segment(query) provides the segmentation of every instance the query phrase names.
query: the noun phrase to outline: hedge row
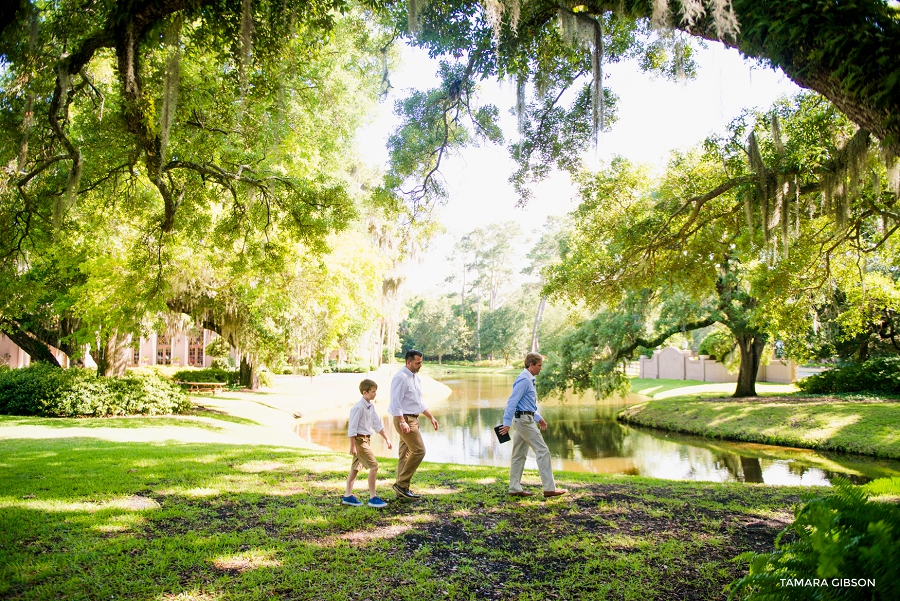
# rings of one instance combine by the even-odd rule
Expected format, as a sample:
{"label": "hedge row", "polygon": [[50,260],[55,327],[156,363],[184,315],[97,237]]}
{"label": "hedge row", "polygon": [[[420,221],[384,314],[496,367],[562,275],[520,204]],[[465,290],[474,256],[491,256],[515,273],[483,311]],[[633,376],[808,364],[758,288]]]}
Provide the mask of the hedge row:
{"label": "hedge row", "polygon": [[218,382],[223,383],[229,386],[239,386],[240,375],[238,371],[228,370],[216,368],[208,368],[204,369],[187,369],[175,372],[172,377],[173,381],[190,382]]}
{"label": "hedge row", "polygon": [[182,390],[170,381],[154,373],[128,375],[120,378],[98,377],[94,370],[79,368],[61,369],[37,362],[26,368],[0,370],[0,414],[66,417],[90,416],[97,417],[140,414],[147,415],[180,413],[188,409],[191,404]]}
{"label": "hedge row", "polygon": [[795,385],[802,391],[813,394],[830,394],[848,392],[870,392],[894,395],[900,395],[900,357],[896,356],[872,358],[864,362],[830,370],[798,381]]}

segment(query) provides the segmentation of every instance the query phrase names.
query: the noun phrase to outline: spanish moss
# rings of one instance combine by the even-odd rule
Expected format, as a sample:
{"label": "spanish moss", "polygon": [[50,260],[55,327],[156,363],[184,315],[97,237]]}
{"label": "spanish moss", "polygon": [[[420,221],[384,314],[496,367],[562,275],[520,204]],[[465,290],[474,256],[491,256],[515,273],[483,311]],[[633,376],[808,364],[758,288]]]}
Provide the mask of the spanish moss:
{"label": "spanish moss", "polygon": [[408,4],[407,17],[408,25],[407,25],[409,33],[413,34],[417,33],[421,30],[419,18],[421,13],[427,5],[427,0],[409,0]]}

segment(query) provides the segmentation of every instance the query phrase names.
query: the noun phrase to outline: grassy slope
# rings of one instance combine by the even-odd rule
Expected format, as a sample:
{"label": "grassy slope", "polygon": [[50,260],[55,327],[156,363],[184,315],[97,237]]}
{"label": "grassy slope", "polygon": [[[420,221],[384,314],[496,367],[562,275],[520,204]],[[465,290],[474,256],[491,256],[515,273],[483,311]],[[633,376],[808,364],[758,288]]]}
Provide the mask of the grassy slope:
{"label": "grassy slope", "polygon": [[721,398],[725,390],[696,391],[696,383],[660,380],[639,380],[633,389],[644,394],[653,394],[656,398],[625,410],[619,417],[623,422],[716,438],[857,453],[895,459],[900,456],[900,401],[866,398],[803,397],[779,395],[743,400]]}
{"label": "grassy slope", "polygon": [[[563,473],[557,480],[573,494],[547,502],[542,499],[510,500],[506,494],[507,469],[423,463],[413,487],[427,496],[417,504],[391,503],[386,510],[342,507],[338,502],[349,461],[347,456],[276,447],[188,443],[126,443],[88,438],[7,438],[0,447],[0,599],[157,599],[161,600],[276,599],[344,600],[349,599],[723,599],[722,587],[743,571],[732,559],[741,551],[769,549],[799,498],[799,489],[731,484],[690,483]],[[379,489],[387,496],[395,462],[384,458]],[[525,472],[529,488],[537,491],[539,480],[534,472]]]}

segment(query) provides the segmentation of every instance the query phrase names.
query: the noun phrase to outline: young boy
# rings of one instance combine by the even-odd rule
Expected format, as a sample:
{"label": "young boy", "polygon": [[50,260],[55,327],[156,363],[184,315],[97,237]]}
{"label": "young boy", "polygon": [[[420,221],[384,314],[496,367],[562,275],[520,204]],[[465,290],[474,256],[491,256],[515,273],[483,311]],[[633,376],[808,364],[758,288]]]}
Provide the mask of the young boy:
{"label": "young boy", "polygon": [[387,444],[388,449],[392,449],[392,444],[385,432],[383,425],[372,404],[377,392],[377,385],[373,380],[365,379],[360,383],[359,388],[363,398],[351,409],[348,428],[348,435],[350,439],[350,453],[354,457],[346,483],[346,494],[342,498],[342,504],[354,506],[362,506],[363,502],[353,495],[353,487],[360,465],[368,470],[369,506],[379,508],[385,507],[388,503],[376,495],[376,484],[378,464],[370,447],[370,436],[376,431],[383,437]]}

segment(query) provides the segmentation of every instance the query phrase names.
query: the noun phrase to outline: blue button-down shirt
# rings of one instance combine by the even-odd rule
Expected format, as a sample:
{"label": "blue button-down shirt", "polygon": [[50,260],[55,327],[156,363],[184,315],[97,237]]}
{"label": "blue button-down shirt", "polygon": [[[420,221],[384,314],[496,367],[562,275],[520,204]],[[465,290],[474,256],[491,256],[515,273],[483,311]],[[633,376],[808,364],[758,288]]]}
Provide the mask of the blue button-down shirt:
{"label": "blue button-down shirt", "polygon": [[506,409],[503,418],[503,425],[508,427],[511,426],[515,411],[527,411],[534,412],[534,420],[537,422],[542,419],[537,410],[537,398],[535,384],[536,378],[526,369],[519,374],[513,384],[512,393],[508,400]]}

